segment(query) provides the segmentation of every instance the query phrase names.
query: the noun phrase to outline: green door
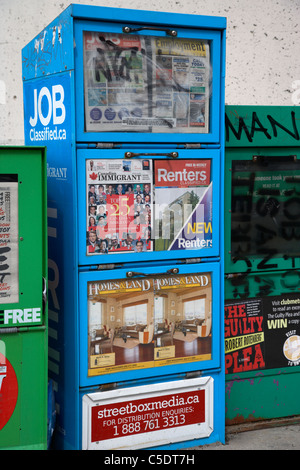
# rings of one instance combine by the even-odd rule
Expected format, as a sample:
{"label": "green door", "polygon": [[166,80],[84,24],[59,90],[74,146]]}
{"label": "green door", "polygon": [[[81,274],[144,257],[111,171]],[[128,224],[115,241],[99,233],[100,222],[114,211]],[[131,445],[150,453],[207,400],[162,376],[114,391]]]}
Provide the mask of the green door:
{"label": "green door", "polygon": [[281,106],[226,106],[225,190],[225,326],[226,422],[227,426],[271,419],[290,418],[300,414],[298,392],[300,381],[300,216],[300,119],[299,107]]}
{"label": "green door", "polygon": [[47,445],[47,302],[46,297],[47,275],[47,231],[46,220],[47,215],[46,194],[46,156],[43,148],[20,147],[0,147],[0,449],[45,449]]}

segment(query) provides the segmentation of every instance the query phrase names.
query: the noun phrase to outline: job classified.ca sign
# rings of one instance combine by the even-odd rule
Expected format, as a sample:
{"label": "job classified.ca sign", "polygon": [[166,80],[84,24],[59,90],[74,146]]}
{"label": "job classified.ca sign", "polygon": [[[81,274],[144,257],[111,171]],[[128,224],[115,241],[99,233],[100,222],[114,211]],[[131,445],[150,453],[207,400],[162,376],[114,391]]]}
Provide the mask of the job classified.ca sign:
{"label": "job classified.ca sign", "polygon": [[61,76],[59,80],[51,77],[44,81],[37,81],[33,84],[27,81],[24,86],[25,98],[24,104],[25,112],[25,126],[26,142],[32,144],[46,143],[48,145],[57,141],[65,141],[70,138],[70,117],[68,111],[70,99],[70,92],[69,77]]}
{"label": "job classified.ca sign", "polygon": [[[30,140],[35,141],[62,140],[66,140],[67,136],[66,129],[57,127],[64,123],[66,115],[66,111],[64,103],[64,88],[60,85],[53,85],[50,91],[46,86],[42,87],[39,91],[35,88],[33,92],[33,107],[34,111],[33,116],[30,117],[29,122],[32,128],[30,131]],[[38,122],[43,127],[41,130],[37,130]]]}

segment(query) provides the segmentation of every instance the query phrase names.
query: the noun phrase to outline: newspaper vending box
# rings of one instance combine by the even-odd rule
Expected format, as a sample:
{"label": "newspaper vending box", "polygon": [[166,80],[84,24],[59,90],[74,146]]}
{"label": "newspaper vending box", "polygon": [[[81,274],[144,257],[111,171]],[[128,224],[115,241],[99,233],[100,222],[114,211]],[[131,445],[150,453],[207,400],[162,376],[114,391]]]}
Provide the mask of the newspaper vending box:
{"label": "newspaper vending box", "polygon": [[223,222],[223,146],[225,18],[220,18],[71,5],[23,49],[24,108],[26,141],[35,144],[43,142],[48,147],[49,293],[49,370],[56,387],[57,423],[54,444],[56,448],[93,449],[181,448],[224,439],[223,286],[223,242],[220,232]]}
{"label": "newspaper vending box", "polygon": [[44,148],[4,146],[0,148],[0,322],[0,450],[47,450],[47,391],[48,387],[47,350],[48,325],[47,320],[47,228],[46,153]]}
{"label": "newspaper vending box", "polygon": [[300,349],[299,268],[299,229],[300,225],[299,198],[300,167],[299,156],[299,112],[297,107],[287,106],[226,106],[226,144],[225,173],[226,177],[225,214],[225,331],[226,425],[247,423],[275,418],[287,418],[300,414],[300,408],[295,391],[299,384]]}

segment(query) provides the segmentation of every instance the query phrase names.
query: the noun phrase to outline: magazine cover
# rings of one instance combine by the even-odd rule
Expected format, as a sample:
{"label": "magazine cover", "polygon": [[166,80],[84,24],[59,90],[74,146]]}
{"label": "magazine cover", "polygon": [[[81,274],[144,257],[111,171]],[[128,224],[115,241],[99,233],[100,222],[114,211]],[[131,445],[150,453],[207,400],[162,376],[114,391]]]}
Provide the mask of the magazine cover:
{"label": "magazine cover", "polygon": [[152,161],[148,159],[135,160],[109,159],[88,159],[86,163],[86,212],[87,216],[86,227],[87,240],[86,238],[87,255],[104,254],[108,253],[112,254],[120,252],[139,252],[152,251],[153,245],[151,238],[152,226],[152,213],[151,209],[152,199]]}
{"label": "magazine cover", "polygon": [[159,366],[178,363],[207,360],[211,359],[212,293],[211,273],[190,273],[192,274],[164,275],[132,279],[124,279],[89,282],[87,295],[88,307],[88,363],[89,375],[98,375],[106,373]]}
{"label": "magazine cover", "polygon": [[155,184],[155,251],[182,249],[198,249],[212,247],[212,195],[211,160],[191,160],[158,160],[154,161]]}
{"label": "magazine cover", "polygon": [[211,68],[210,63],[210,48],[209,41],[193,39],[159,37],[93,32],[84,32],[85,127],[86,131],[99,132],[113,131],[118,132],[189,132],[208,133]]}

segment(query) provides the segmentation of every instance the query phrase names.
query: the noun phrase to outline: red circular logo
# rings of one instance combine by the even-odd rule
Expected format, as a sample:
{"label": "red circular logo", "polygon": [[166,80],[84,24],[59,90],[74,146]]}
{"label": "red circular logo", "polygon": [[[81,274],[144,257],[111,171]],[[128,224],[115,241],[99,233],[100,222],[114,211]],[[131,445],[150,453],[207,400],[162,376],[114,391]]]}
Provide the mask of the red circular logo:
{"label": "red circular logo", "polygon": [[18,396],[18,384],[16,375],[14,370],[11,364],[7,358],[0,352],[0,431],[5,426],[10,419],[12,415],[15,408]]}

